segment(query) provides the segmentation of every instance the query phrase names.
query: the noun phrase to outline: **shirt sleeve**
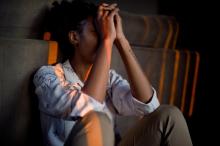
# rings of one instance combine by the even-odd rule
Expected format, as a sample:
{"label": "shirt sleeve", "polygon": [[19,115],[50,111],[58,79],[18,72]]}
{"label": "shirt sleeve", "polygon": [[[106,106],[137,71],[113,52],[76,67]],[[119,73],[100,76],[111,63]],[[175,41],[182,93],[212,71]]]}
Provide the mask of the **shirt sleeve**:
{"label": "shirt sleeve", "polygon": [[39,69],[35,75],[33,81],[36,87],[35,92],[37,94],[39,101],[39,109],[43,112],[52,116],[53,116],[66,119],[73,119],[76,117],[82,117],[87,113],[92,110],[97,111],[101,111],[106,107],[105,103],[102,104],[90,96],[82,92],[81,89],[80,85],[76,83],[71,83],[65,80],[65,79],[62,67],[59,63],[58,65],[54,66],[44,66]]}
{"label": "shirt sleeve", "polygon": [[119,114],[124,115],[133,115],[142,116],[148,114],[152,112],[158,107],[159,107],[160,103],[159,103],[155,89],[152,86],[153,91],[153,95],[148,103],[144,103],[138,100],[134,97],[133,97],[131,93],[130,86],[127,80],[124,79],[113,70],[111,70],[110,75],[110,79],[112,100],[113,104],[117,110]]}

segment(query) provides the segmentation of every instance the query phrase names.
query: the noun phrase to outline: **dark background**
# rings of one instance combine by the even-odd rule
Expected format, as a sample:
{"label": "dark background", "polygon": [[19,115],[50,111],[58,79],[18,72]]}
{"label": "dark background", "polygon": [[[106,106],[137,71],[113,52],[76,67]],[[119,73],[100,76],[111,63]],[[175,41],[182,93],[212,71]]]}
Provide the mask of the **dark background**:
{"label": "dark background", "polygon": [[219,82],[218,81],[219,77],[218,70],[219,66],[218,59],[219,61],[218,48],[218,39],[219,37],[217,32],[218,30],[217,22],[218,20],[217,12],[214,12],[219,8],[215,8],[217,5],[212,1],[203,1],[177,0],[179,1],[171,0],[159,0],[158,5],[158,13],[163,14],[175,16],[180,24],[180,34],[177,45],[177,48],[182,49],[186,48],[190,50],[197,51],[200,53],[201,57],[198,84],[197,89],[195,110],[193,115],[191,119],[188,119],[189,126],[194,145],[218,145],[219,141],[216,132],[218,132],[219,128],[217,120],[219,116],[218,110],[219,92],[218,86]]}

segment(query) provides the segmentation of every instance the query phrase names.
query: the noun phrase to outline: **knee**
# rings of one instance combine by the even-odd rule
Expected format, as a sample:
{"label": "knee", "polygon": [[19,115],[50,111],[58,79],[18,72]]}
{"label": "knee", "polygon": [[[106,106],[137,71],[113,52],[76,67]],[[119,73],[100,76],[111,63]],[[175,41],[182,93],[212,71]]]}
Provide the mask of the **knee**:
{"label": "knee", "polygon": [[97,143],[101,142],[112,143],[114,140],[113,133],[114,135],[113,129],[113,125],[111,121],[106,114],[100,112],[93,111],[89,112],[80,119],[73,128],[65,144],[66,145],[84,145],[85,142],[89,144],[93,145],[95,144],[90,144],[94,142],[94,137],[100,138],[98,139],[100,140],[96,141]]}
{"label": "knee", "polygon": [[[161,130],[164,134],[165,135],[170,137],[170,141],[172,138],[173,140],[171,141],[175,143],[174,145],[178,145],[176,143],[177,142],[182,139],[182,145],[192,145],[190,136],[188,128],[187,123],[182,113],[177,107],[169,105],[161,105],[158,109],[157,113],[155,114],[156,120],[159,126],[160,132]],[[168,140],[169,142],[169,139],[167,139]]]}
{"label": "knee", "polygon": [[154,112],[156,113],[152,113],[160,120],[165,120],[165,122],[168,118],[175,122],[177,120],[184,120],[183,114],[182,113],[176,106],[168,105],[162,105]]}
{"label": "knee", "polygon": [[[82,122],[83,123],[85,127],[86,133],[89,133],[94,136],[90,136],[93,137],[95,136],[101,138],[105,145],[110,145],[107,143],[113,143],[114,139],[113,123],[112,122],[106,114],[101,112],[96,112],[92,111],[92,112],[87,113],[83,119]],[[93,141],[92,138],[91,140]]]}
{"label": "knee", "polygon": [[112,128],[113,130],[113,124],[110,119],[106,114],[101,112],[100,112],[93,111],[89,112],[83,117],[81,122],[86,126],[87,124],[87,126],[98,127],[96,126],[107,128]]}
{"label": "knee", "polygon": [[87,113],[83,118],[84,119],[87,121],[94,122],[95,123],[100,121],[103,122],[107,123],[111,123],[110,118],[104,113],[95,111],[91,111]]}
{"label": "knee", "polygon": [[180,115],[178,114],[182,115],[182,112],[179,110],[180,109],[175,106],[171,105],[161,105],[159,108],[159,112],[164,115],[171,116]]}

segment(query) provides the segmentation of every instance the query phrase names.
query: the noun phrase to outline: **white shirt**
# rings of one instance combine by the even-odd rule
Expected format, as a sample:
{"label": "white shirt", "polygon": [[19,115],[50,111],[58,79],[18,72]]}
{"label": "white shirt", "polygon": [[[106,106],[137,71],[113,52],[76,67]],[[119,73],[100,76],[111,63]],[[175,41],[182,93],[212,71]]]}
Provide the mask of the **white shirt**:
{"label": "white shirt", "polygon": [[62,64],[58,64],[54,66],[42,66],[37,72],[34,77],[34,83],[36,87],[35,91],[38,96],[39,100],[39,107],[41,114],[41,123],[43,134],[45,144],[51,146],[63,146],[74,125],[76,121],[77,117],[82,117],[90,111],[97,111],[106,113],[113,122],[114,114],[127,115],[133,115],[142,116],[148,114],[152,112],[159,106],[159,102],[157,98],[156,92],[153,88],[153,95],[150,101],[146,104],[139,101],[132,96],[130,89],[129,83],[119,75],[113,70],[109,70],[109,77],[106,94],[106,99],[103,104],[99,102],[92,97],[81,91],[81,88],[85,85],[79,78],[76,74],[71,66],[68,60]]}

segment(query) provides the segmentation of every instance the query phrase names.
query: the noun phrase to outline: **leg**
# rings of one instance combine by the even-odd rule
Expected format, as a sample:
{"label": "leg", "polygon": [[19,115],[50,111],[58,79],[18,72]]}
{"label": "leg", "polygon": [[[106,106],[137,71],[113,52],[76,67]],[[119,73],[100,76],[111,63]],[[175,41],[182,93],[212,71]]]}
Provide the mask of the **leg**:
{"label": "leg", "polygon": [[139,121],[135,125],[135,126],[130,129],[122,139],[122,140],[119,145],[120,146],[161,146],[159,145],[166,146],[192,146],[192,144],[190,136],[187,125],[183,116],[180,110],[177,108],[173,106],[165,105],[161,105],[157,110],[150,114],[146,116],[145,116]]}
{"label": "leg", "polygon": [[114,137],[113,126],[110,120],[104,113],[98,112],[90,112],[87,114],[78,122],[76,124],[72,130],[65,144],[65,146],[113,146],[114,144]]}

